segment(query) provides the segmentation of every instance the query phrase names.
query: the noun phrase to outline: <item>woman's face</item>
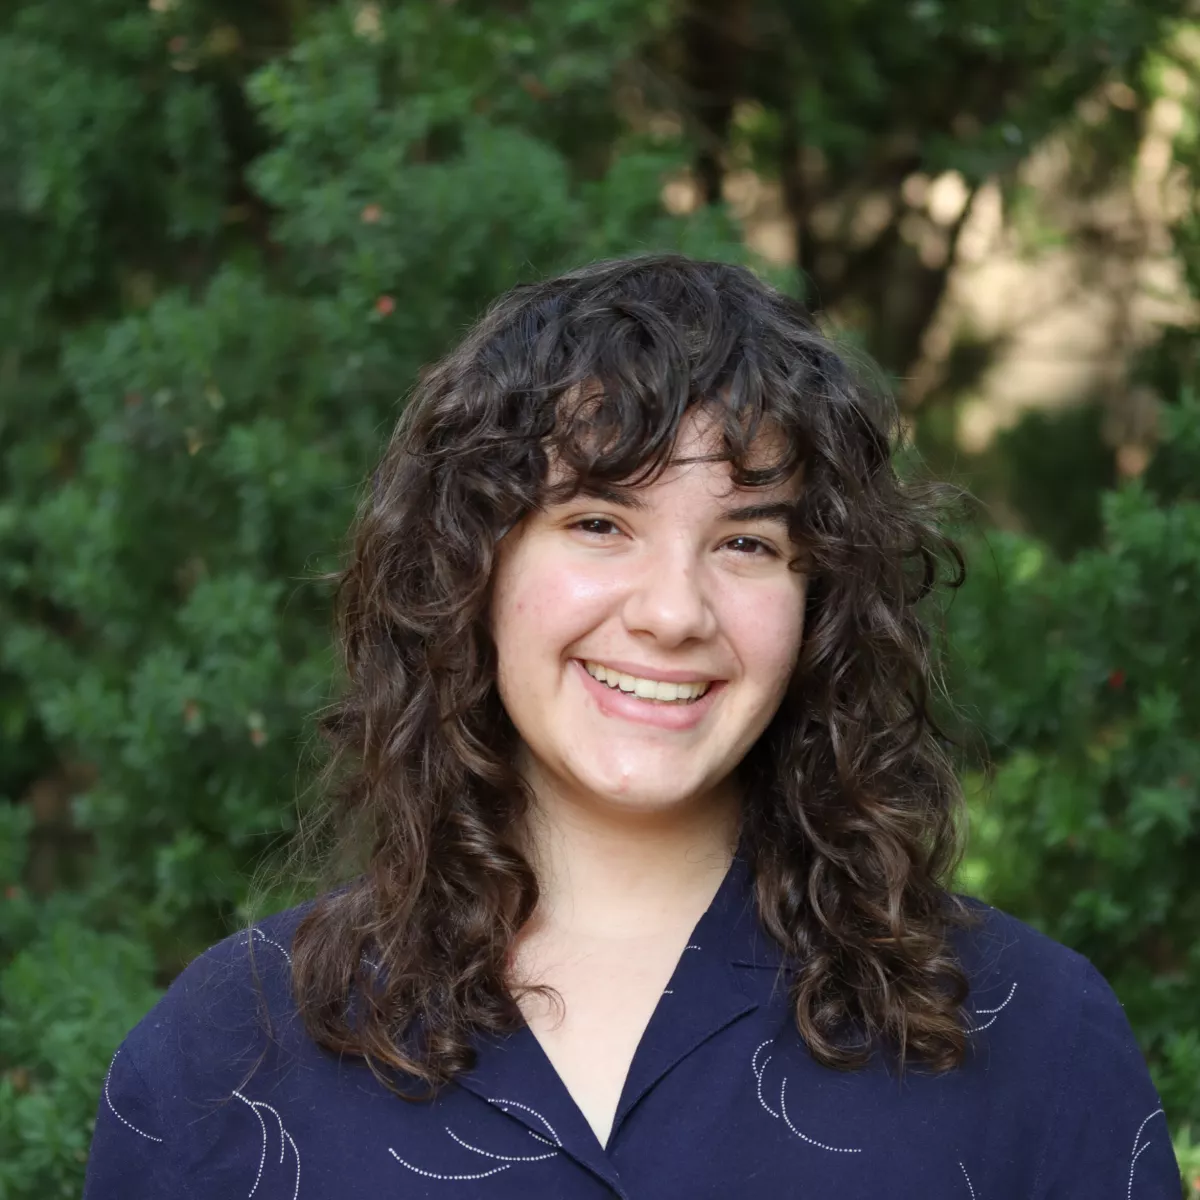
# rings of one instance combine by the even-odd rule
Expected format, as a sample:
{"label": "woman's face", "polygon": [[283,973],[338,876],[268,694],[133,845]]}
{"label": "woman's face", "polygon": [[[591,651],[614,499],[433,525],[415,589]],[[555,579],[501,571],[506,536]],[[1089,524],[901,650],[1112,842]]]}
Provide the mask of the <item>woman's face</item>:
{"label": "woman's face", "polygon": [[[726,463],[688,462],[671,466],[653,484],[610,497],[581,496],[532,514],[500,543],[490,620],[498,654],[498,687],[503,703],[523,742],[522,768],[540,803],[556,801],[652,813],[701,802],[725,791],[734,770],[777,711],[797,659],[802,636],[805,578],[787,565],[796,552],[787,537],[786,509],[796,498],[799,482],[771,489],[735,489]],[[673,456],[677,461],[712,452],[715,447],[704,417],[694,414],[684,426]]]}

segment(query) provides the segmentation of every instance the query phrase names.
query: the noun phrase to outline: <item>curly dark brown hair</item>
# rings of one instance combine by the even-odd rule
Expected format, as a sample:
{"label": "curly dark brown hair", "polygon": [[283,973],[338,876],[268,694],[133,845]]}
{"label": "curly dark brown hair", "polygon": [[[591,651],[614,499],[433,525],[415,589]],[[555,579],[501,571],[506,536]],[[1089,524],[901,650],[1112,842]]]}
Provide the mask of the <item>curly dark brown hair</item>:
{"label": "curly dark brown hair", "polygon": [[[330,747],[326,793],[343,840],[365,834],[362,872],[314,904],[294,935],[294,982],[299,1008],[314,1040],[333,1051],[362,1056],[383,1079],[415,1082],[427,1094],[471,1065],[473,1033],[510,1030],[522,1020],[507,976],[514,939],[538,904],[538,881],[515,836],[532,797],[515,767],[518,738],[496,692],[496,651],[488,630],[490,586],[500,540],[550,495],[550,461],[567,465],[565,488],[650,482],[666,465],[686,414],[701,404],[717,415],[733,477],[741,486],[765,486],[804,471],[791,527],[808,575],[803,649],[781,709],[740,766],[741,852],[753,870],[760,921],[795,964],[793,1000],[798,1029],[817,1061],[840,1068],[859,1067],[880,1047],[940,1071],[958,1065],[966,1052],[962,1008],[968,987],[950,938],[963,913],[945,889],[959,852],[960,788],[930,710],[931,642],[916,606],[940,581],[962,582],[962,555],[938,527],[944,491],[901,481],[892,462],[898,432],[895,411],[877,389],[866,388],[800,305],[740,267],[671,255],[604,262],[510,291],[490,308],[457,348],[425,374],[405,408],[355,523],[350,561],[339,577],[337,616],[346,672],[344,693],[320,720]],[[766,467],[751,452],[768,434],[784,451]]]}

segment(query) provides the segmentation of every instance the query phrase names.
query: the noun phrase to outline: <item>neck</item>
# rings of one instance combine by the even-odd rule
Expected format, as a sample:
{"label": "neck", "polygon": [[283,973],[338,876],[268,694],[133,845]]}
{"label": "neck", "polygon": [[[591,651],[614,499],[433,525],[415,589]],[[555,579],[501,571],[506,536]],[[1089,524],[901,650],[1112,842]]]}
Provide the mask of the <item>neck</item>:
{"label": "neck", "polygon": [[536,804],[525,825],[524,846],[539,880],[540,898],[536,923],[583,936],[614,938],[648,935],[673,928],[683,921],[689,928],[709,904],[729,866],[737,841],[739,801],[731,788],[667,812],[634,813],[568,803],[535,788]]}

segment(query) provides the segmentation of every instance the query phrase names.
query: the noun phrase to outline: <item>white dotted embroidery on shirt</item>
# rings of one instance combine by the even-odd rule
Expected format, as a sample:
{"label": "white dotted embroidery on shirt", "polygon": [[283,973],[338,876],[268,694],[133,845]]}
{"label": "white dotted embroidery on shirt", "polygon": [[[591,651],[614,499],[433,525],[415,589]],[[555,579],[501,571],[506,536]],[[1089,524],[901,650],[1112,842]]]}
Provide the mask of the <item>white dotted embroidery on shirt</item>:
{"label": "white dotted embroidery on shirt", "polygon": [[533,1131],[529,1131],[534,1137],[548,1145],[552,1144],[560,1149],[563,1143],[548,1120],[541,1114],[531,1107],[522,1103],[505,1099],[491,1098],[489,1102],[501,1108],[512,1107],[527,1112],[538,1119],[545,1127],[554,1141],[548,1142],[545,1138]]}
{"label": "white dotted embroidery on shirt", "polygon": [[782,1079],[780,1089],[779,1112],[774,1111],[767,1103],[763,1093],[763,1079],[767,1066],[774,1056],[768,1053],[759,1063],[759,1056],[765,1047],[772,1044],[774,1039],[767,1039],[756,1048],[752,1055],[751,1063],[752,1071],[756,1078],[758,1100],[763,1109],[776,1119],[782,1119],[793,1134],[805,1143],[829,1152],[852,1154],[862,1153],[861,1148],[839,1147],[823,1143],[807,1135],[798,1129],[791,1121],[786,1110],[786,1092],[787,1076]]}
{"label": "white dotted embroidery on shirt", "polygon": [[483,1172],[467,1174],[441,1174],[425,1170],[410,1163],[400,1157],[393,1148],[388,1147],[388,1151],[394,1159],[409,1170],[423,1177],[443,1181],[473,1181],[483,1179],[510,1169],[511,1165],[507,1163]]}
{"label": "white dotted embroidery on shirt", "polygon": [[480,1172],[446,1174],[433,1172],[417,1166],[401,1157],[391,1146],[388,1151],[396,1161],[409,1170],[423,1177],[441,1181],[476,1181],[492,1176],[509,1169],[515,1164],[525,1164],[539,1162],[554,1157],[559,1153],[562,1143],[550,1122],[538,1112],[529,1106],[516,1101],[489,1098],[489,1102],[502,1109],[516,1108],[529,1113],[542,1123],[551,1136],[552,1140],[533,1130],[525,1130],[530,1136],[550,1148],[550,1152],[531,1155],[508,1155],[488,1151],[470,1144],[456,1134],[448,1127],[444,1127],[446,1133],[456,1143],[469,1152],[500,1162],[499,1166]]}
{"label": "white dotted embroidery on shirt", "polygon": [[790,1120],[787,1113],[785,1096],[786,1090],[787,1077],[784,1077],[781,1084],[780,1099],[780,1114],[790,1130],[800,1139],[816,1147],[830,1152],[856,1154],[863,1151],[859,1148],[835,1147],[818,1141],[804,1134],[795,1127]]}
{"label": "white dotted embroidery on shirt", "polygon": [[1017,989],[1018,984],[1014,981],[1006,998],[1001,1004],[993,1008],[982,1008],[974,1010],[974,1016],[989,1016],[990,1020],[978,1025],[968,1025],[966,1029],[967,1033],[975,1033],[989,1028],[996,1020],[999,1013],[1006,1008],[1013,998]]}
{"label": "white dotted embroidery on shirt", "polygon": [[959,1165],[967,1184],[970,1194],[972,1200],[977,1200],[975,1191],[972,1184],[970,1177],[963,1163],[960,1160],[958,1164]]}
{"label": "white dotted embroidery on shirt", "polygon": [[111,1059],[104,1083],[104,1094],[107,1105],[114,1116],[129,1129],[146,1139],[158,1143],[163,1143],[164,1139],[150,1134],[136,1127],[118,1112],[112,1104],[109,1088],[109,1084],[113,1066],[120,1051],[119,1047]]}
{"label": "white dotted embroidery on shirt", "polygon": [[[685,951],[698,951],[702,949],[699,945],[689,944],[684,947]],[[665,988],[662,994],[665,995],[674,995],[674,990],[670,988]]]}
{"label": "white dotted embroidery on shirt", "polygon": [[242,935],[242,943],[250,946],[255,936],[261,941],[273,947],[281,953],[290,967],[293,963],[290,953],[282,944],[268,936],[254,925]]}
{"label": "white dotted embroidery on shirt", "polygon": [[1145,1117],[1139,1127],[1135,1136],[1129,1174],[1127,1193],[1127,1200],[1132,1198],[1134,1174],[1137,1160],[1144,1150],[1148,1148],[1151,1143],[1149,1138],[1139,1146],[1139,1142],[1146,1125],[1156,1116],[1165,1115],[1161,1106]]}
{"label": "white dotted embroidery on shirt", "polygon": [[483,1157],[511,1163],[534,1162],[542,1161],[553,1157],[558,1153],[557,1149],[553,1149],[545,1153],[530,1155],[508,1155],[491,1152],[472,1145],[461,1138],[446,1126],[444,1131],[457,1143],[464,1148]]}
{"label": "white dotted embroidery on shirt", "polygon": [[772,1043],[773,1039],[767,1039],[756,1048],[752,1056],[751,1066],[757,1082],[757,1094],[760,1105],[774,1118],[779,1119],[779,1114],[769,1107],[764,1098],[762,1088],[762,1080],[767,1064],[771,1061],[772,1055],[767,1055],[760,1067],[757,1060],[760,1052],[768,1045]]}
{"label": "white dotted embroidery on shirt", "polygon": [[295,1158],[296,1167],[293,1200],[298,1197],[301,1171],[300,1156],[294,1140],[284,1127],[281,1116],[275,1108],[266,1102],[251,1100],[239,1091],[234,1089],[232,1096],[248,1106],[259,1121],[262,1134],[262,1146],[259,1165],[255,1181],[247,1195],[247,1200],[254,1196],[261,1181],[266,1161],[268,1141],[268,1129],[259,1109],[264,1109],[274,1116],[278,1124],[280,1135],[280,1148],[279,1165],[285,1162],[286,1148],[290,1146]]}

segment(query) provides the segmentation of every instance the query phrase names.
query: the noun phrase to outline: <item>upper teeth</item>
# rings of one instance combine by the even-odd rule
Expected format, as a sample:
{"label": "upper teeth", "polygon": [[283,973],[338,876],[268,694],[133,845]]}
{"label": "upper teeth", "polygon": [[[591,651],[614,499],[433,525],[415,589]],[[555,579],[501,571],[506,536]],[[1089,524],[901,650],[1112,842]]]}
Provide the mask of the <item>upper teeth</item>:
{"label": "upper teeth", "polygon": [[710,686],[709,682],[701,681],[682,683],[671,683],[637,677],[608,668],[598,662],[588,661],[583,664],[588,673],[611,688],[634,694],[640,698],[664,701],[683,700],[693,700],[704,694]]}

